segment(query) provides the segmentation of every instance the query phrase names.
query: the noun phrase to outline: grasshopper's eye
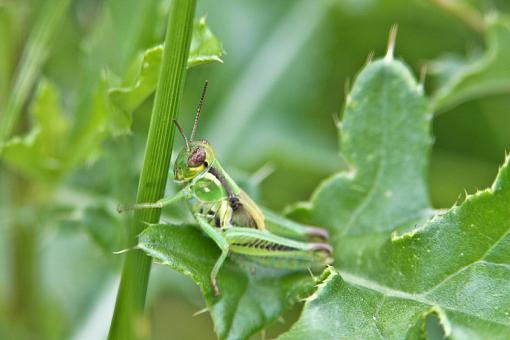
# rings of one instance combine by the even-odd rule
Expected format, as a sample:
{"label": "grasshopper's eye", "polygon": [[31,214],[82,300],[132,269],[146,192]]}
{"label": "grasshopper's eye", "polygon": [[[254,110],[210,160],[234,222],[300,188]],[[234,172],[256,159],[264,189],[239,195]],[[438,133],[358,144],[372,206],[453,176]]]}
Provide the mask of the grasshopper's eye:
{"label": "grasshopper's eye", "polygon": [[194,149],[188,157],[187,161],[187,165],[190,167],[197,167],[204,164],[206,157],[206,152],[203,148],[199,147],[195,149]]}

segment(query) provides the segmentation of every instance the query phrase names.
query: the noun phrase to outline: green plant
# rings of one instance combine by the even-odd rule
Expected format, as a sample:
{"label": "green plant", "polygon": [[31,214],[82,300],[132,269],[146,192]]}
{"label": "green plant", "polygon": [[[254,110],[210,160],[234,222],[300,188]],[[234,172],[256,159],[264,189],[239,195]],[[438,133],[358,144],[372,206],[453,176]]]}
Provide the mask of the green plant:
{"label": "green plant", "polygon": [[[0,231],[0,275],[0,331],[0,338],[101,338],[109,332],[110,338],[208,338],[236,339],[265,336],[287,339],[332,338],[509,338],[510,329],[509,252],[509,158],[502,159],[510,144],[508,51],[510,32],[509,6],[505,0],[341,1],[216,2],[211,0],[148,0],[72,1],[54,0],[45,2],[21,1],[0,3],[0,158]],[[298,222],[328,228],[335,262],[321,274],[270,268],[228,257],[218,275],[222,294],[215,297],[210,287],[210,273],[221,250],[196,227],[185,206],[177,204],[163,208],[118,215],[114,209],[119,205],[154,201],[177,193],[172,183],[165,188],[174,147],[172,119],[178,116],[186,131],[192,125],[196,92],[206,78],[211,85],[198,134],[208,140],[225,170],[255,201]],[[399,37],[392,36],[385,57],[365,59],[370,49],[377,56],[384,54],[384,32],[395,22],[399,24]],[[356,74],[344,90],[343,80]],[[230,52],[223,58],[222,42]]]}
{"label": "green plant", "polygon": [[[169,122],[176,118],[185,77],[185,73],[191,41],[195,4],[195,0],[174,0],[171,5],[157,89],[156,91],[144,158],[144,163],[140,178],[137,196],[137,202],[150,202],[160,199],[163,195],[171,158],[174,133],[173,125]],[[109,339],[118,339],[139,338],[143,335],[137,327],[137,320],[143,312],[151,262],[150,258],[138,251],[134,251],[127,254],[124,265],[115,310],[109,335]],[[135,215],[135,221],[128,235],[128,245],[136,244],[138,235],[145,227],[144,223],[158,223],[160,212],[157,208],[152,210],[138,211]]]}

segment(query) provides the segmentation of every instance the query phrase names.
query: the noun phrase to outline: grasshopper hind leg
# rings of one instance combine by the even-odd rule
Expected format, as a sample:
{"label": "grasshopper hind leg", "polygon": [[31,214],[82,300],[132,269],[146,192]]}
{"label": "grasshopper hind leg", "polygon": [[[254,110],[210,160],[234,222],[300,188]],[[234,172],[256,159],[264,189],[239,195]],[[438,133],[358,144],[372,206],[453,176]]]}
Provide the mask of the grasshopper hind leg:
{"label": "grasshopper hind leg", "polygon": [[319,227],[301,224],[286,218],[271,211],[266,209],[263,209],[267,229],[273,233],[281,236],[293,238],[300,240],[307,241],[315,240],[320,241],[327,241],[329,238],[329,234],[327,230]]}
{"label": "grasshopper hind leg", "polygon": [[233,255],[241,255],[241,258],[249,258],[251,261],[268,267],[301,270],[309,268],[322,268],[331,263],[332,263],[332,250],[330,244],[319,242],[302,242],[254,229],[234,227],[225,230],[225,236],[229,244],[229,248]]}

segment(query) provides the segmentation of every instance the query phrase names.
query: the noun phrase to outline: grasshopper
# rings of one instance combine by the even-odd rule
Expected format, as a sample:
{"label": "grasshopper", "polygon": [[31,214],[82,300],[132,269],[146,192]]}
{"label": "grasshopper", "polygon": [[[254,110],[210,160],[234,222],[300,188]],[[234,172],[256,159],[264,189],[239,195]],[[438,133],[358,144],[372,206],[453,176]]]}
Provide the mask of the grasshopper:
{"label": "grasshopper", "polygon": [[182,200],[187,201],[191,212],[201,230],[213,240],[221,250],[221,254],[217,260],[210,274],[210,281],[215,296],[220,294],[217,282],[217,275],[229,253],[240,255],[264,266],[301,270],[313,268],[322,268],[332,262],[332,247],[326,242],[328,238],[327,230],[316,227],[303,225],[287,219],[268,210],[262,210],[236,183],[224,169],[207,140],[194,140],[196,130],[208,83],[206,80],[196,111],[193,129],[188,139],[177,121],[173,121],[183,138],[185,145],[179,153],[174,164],[174,181],[184,186],[174,195],[152,203],[139,203],[119,210],[153,208],[161,208]]}

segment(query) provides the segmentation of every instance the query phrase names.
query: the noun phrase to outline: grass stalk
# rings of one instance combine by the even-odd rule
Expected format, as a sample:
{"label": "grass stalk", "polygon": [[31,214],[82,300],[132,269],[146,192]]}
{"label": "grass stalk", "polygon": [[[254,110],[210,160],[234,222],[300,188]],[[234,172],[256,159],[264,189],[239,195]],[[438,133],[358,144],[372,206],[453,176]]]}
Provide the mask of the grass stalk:
{"label": "grass stalk", "polygon": [[[170,8],[161,69],[153,106],[143,165],[140,177],[136,202],[153,202],[163,197],[168,175],[174,136],[174,127],[171,121],[176,118],[185,78],[186,63],[188,58],[191,40],[196,0],[172,0]],[[147,336],[143,322],[143,312],[151,264],[151,259],[138,250],[127,252],[124,264],[113,317],[110,329],[109,339],[135,339]],[[137,242],[138,235],[146,226],[142,221],[150,223],[157,223],[161,213],[160,209],[145,209],[135,211],[134,222],[128,232],[128,246],[134,246]]]}

